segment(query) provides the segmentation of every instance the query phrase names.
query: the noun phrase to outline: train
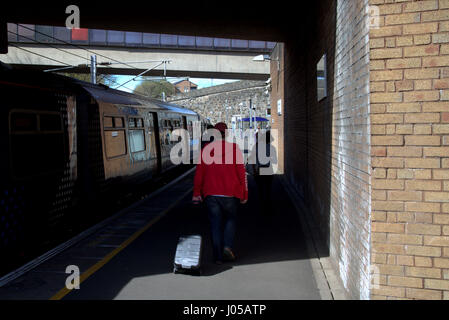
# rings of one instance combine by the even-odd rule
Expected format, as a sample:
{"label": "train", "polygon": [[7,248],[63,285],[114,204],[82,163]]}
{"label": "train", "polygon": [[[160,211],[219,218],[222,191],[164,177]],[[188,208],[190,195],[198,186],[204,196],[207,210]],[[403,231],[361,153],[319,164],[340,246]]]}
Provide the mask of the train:
{"label": "train", "polygon": [[98,85],[55,74],[17,69],[1,63],[0,68],[0,146],[2,150],[0,160],[0,247],[1,256],[0,272],[6,272],[14,266],[40,253],[52,243],[52,239],[63,238],[63,233],[77,225],[96,222],[105,218],[108,213],[104,208],[120,195],[144,183],[150,183],[154,179],[175,166],[170,160],[170,152],[175,142],[170,138],[174,130],[183,128],[189,131],[192,145],[194,125],[199,125],[203,131],[209,123],[196,112],[177,105],[143,96],[112,89],[104,85]]}

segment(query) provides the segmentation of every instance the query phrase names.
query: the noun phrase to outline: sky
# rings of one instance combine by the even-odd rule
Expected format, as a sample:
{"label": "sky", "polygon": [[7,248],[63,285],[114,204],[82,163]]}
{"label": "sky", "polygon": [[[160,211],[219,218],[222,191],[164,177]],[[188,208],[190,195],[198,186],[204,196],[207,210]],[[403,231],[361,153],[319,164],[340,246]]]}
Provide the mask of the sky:
{"label": "sky", "polygon": [[[222,79],[216,79],[196,78],[189,78],[190,81],[198,85],[198,89],[200,89],[208,87],[222,84],[232,82],[238,81],[240,80]],[[121,75],[117,76],[116,82],[122,84],[130,80],[134,77],[132,76],[126,76]],[[131,81],[125,84],[125,86],[130,89],[134,89],[140,82],[141,81]],[[168,78],[167,80],[172,83],[176,82],[180,80],[186,79],[185,77],[182,77],[178,78]],[[130,91],[126,89],[122,87],[121,90]],[[113,86],[114,89],[117,86]]]}

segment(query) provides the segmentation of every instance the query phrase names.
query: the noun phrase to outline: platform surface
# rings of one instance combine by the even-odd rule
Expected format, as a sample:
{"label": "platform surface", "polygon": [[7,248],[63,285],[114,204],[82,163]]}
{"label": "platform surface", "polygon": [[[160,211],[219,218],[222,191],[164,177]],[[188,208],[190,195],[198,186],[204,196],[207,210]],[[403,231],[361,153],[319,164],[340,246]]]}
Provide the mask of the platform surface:
{"label": "platform surface", "polygon": [[[253,179],[249,179],[250,187],[249,202],[239,208],[235,246],[236,261],[217,265],[213,263],[209,226],[206,209],[191,204],[191,190],[193,179],[191,175],[158,196],[135,208],[131,212],[82,242],[0,289],[0,299],[49,299],[59,293],[57,299],[78,300],[102,299],[137,300],[197,300],[285,300],[315,300],[321,297],[308,256],[297,213],[279,181],[275,179],[273,185],[273,213],[268,216],[262,215],[258,201],[257,189]],[[198,276],[173,273],[173,264],[178,237],[187,234],[201,234],[205,240],[202,260],[203,274]],[[81,274],[90,273],[81,283],[79,289],[64,292],[66,278],[65,267],[79,264]],[[112,258],[104,260],[113,250],[119,251]],[[135,237],[135,233],[144,228],[143,232]]]}

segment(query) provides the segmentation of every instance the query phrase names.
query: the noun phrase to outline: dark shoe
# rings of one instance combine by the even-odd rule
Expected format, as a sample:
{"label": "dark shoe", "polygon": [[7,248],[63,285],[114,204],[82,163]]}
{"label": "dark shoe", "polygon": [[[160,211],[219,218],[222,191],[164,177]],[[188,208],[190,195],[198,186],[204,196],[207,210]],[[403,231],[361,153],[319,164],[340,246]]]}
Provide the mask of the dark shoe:
{"label": "dark shoe", "polygon": [[226,261],[234,261],[236,259],[234,254],[230,248],[224,248],[223,257],[225,262]]}

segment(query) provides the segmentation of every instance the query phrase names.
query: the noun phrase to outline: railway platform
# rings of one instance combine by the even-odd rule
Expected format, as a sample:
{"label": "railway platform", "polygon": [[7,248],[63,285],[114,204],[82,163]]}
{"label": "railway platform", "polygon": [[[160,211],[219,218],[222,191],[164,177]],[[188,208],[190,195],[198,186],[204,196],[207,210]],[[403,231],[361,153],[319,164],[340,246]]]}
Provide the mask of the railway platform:
{"label": "railway platform", "polygon": [[[296,209],[278,178],[273,181],[273,210],[269,217],[261,214],[255,181],[249,176],[249,202],[240,206],[235,244],[236,261],[217,265],[213,263],[208,220],[205,208],[196,206],[191,203],[194,170],[191,170],[185,177],[156,194],[136,204],[92,234],[0,288],[0,300],[115,300],[308,300],[333,299],[332,293],[326,279],[310,257],[310,249]],[[197,276],[173,273],[173,263],[178,237],[185,234],[201,234],[204,239],[202,263],[203,275]],[[79,288],[75,288],[68,279],[77,274],[67,270],[68,265],[79,269]]]}

